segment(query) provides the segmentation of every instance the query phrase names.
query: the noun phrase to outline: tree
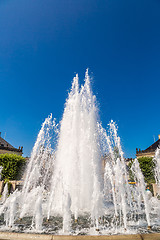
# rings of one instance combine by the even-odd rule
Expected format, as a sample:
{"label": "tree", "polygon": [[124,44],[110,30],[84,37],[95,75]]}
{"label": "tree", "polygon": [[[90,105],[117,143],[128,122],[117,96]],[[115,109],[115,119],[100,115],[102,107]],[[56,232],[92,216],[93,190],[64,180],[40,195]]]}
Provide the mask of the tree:
{"label": "tree", "polygon": [[4,180],[19,180],[21,177],[23,168],[24,168],[26,161],[24,157],[14,154],[0,154],[0,166],[4,167],[3,168],[1,174],[1,179]]}

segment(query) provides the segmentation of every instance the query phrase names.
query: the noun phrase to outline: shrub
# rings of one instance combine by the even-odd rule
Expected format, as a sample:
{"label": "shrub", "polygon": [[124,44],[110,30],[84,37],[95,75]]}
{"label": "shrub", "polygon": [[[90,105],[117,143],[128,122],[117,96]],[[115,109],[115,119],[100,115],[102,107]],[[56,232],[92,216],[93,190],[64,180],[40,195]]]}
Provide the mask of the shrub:
{"label": "shrub", "polygon": [[138,159],[139,164],[142,172],[144,176],[145,182],[150,183],[155,183],[154,170],[155,165],[153,161],[153,158],[151,157],[142,157]]}
{"label": "shrub", "polygon": [[21,176],[23,168],[24,168],[25,164],[26,161],[24,157],[14,154],[0,154],[0,166],[4,167],[1,173],[1,178],[2,180],[6,179],[11,180],[19,180]]}
{"label": "shrub", "polygon": [[[155,183],[154,170],[155,165],[153,161],[152,157],[140,157],[142,158],[138,158],[139,165],[144,177],[144,179],[147,184],[151,183]],[[129,167],[129,171],[130,179],[132,180],[134,179],[132,173],[130,169],[132,165],[134,160],[130,162]]]}

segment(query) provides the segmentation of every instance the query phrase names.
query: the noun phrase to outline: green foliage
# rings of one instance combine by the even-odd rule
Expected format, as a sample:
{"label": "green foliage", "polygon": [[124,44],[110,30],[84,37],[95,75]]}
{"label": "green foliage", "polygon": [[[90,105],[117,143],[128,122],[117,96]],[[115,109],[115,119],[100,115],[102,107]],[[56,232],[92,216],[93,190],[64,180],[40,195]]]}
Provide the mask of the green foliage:
{"label": "green foliage", "polygon": [[[140,157],[142,158],[138,158],[139,165],[144,177],[145,182],[149,184],[150,183],[155,183],[154,173],[154,169],[155,165],[153,161],[152,157]],[[130,173],[130,179],[133,180],[133,176],[131,172],[131,170],[130,170],[129,171],[129,175]],[[134,161],[130,162],[129,166],[129,170],[130,168],[131,168],[133,162]]]}
{"label": "green foliage", "polygon": [[25,159],[24,157],[14,154],[0,154],[0,166],[4,167],[3,168],[2,173],[1,171],[2,180],[6,179],[11,180],[16,180],[20,179],[22,171],[25,165],[26,160]]}
{"label": "green foliage", "polygon": [[145,179],[145,182],[149,183],[153,183],[155,182],[154,173],[154,169],[155,165],[153,161],[153,158],[151,157],[142,157],[138,159],[138,160],[140,167]]}

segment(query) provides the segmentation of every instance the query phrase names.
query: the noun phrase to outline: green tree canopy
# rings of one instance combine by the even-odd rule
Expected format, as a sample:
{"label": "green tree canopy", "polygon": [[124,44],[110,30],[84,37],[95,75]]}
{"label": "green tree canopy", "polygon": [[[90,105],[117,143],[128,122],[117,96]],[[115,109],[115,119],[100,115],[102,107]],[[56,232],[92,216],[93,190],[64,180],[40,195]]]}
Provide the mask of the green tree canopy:
{"label": "green tree canopy", "polygon": [[1,178],[2,180],[6,179],[11,180],[19,180],[21,176],[22,171],[25,165],[26,161],[24,157],[14,154],[0,154],[0,166],[4,167],[1,173]]}

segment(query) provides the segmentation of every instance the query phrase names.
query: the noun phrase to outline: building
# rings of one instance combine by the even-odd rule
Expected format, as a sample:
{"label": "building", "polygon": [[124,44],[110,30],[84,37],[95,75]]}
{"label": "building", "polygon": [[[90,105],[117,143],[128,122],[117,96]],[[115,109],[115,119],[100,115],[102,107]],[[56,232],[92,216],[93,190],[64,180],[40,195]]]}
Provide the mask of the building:
{"label": "building", "polygon": [[143,150],[136,148],[136,156],[137,158],[144,157],[154,157],[155,153],[156,150],[159,145],[160,147],[160,135],[158,135],[159,139],[146,149],[144,150]]}
{"label": "building", "polygon": [[23,151],[23,147],[15,148],[4,139],[1,137],[1,131],[0,134],[0,154],[6,154],[4,153],[14,154],[21,155],[22,157]]}

